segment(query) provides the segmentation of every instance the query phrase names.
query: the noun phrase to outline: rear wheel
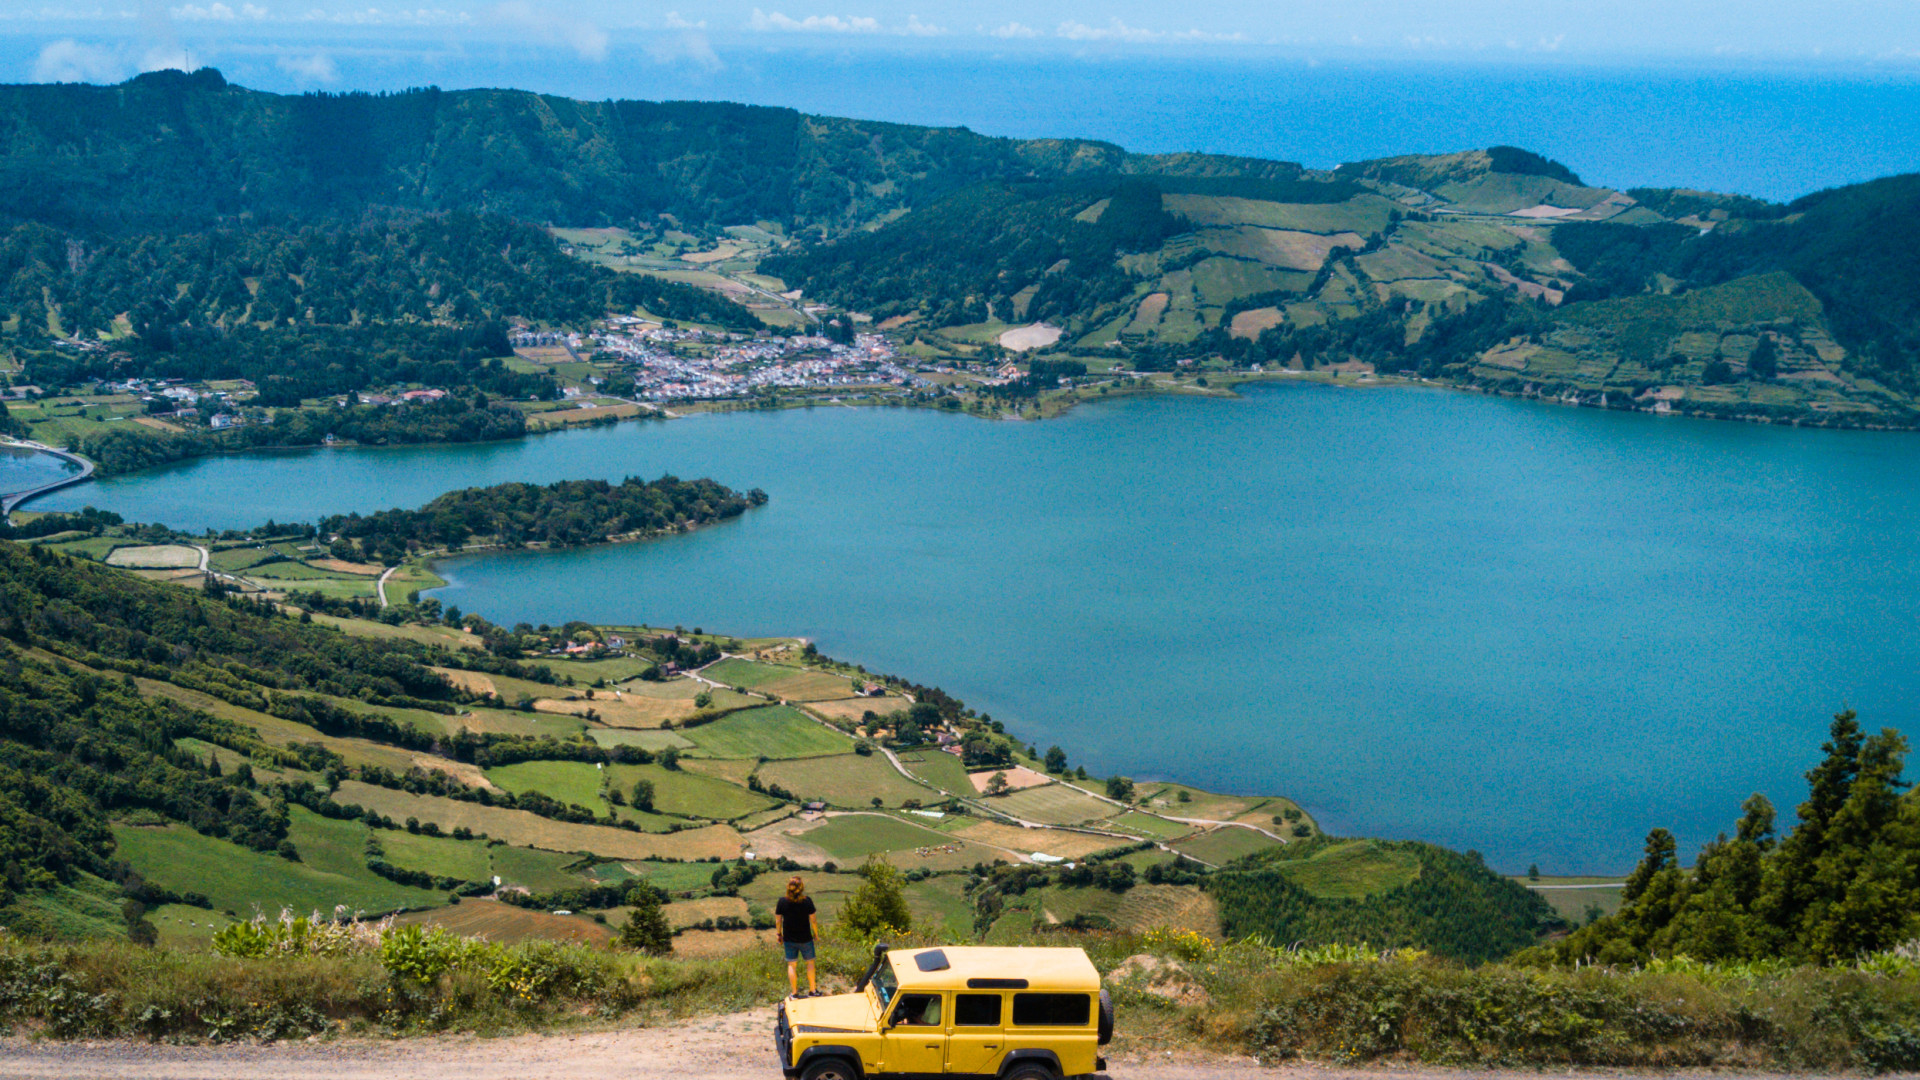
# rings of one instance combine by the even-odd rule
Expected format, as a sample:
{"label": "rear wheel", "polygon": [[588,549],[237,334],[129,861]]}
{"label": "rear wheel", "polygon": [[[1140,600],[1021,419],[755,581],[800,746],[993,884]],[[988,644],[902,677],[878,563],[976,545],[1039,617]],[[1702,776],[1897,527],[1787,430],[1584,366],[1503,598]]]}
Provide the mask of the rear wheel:
{"label": "rear wheel", "polygon": [[858,1075],[851,1065],[841,1058],[835,1057],[817,1059],[809,1063],[800,1074],[802,1080],[857,1080]]}
{"label": "rear wheel", "polygon": [[1057,1075],[1054,1070],[1044,1064],[1034,1063],[1023,1063],[1017,1065],[1002,1075],[1001,1080],[1057,1080]]}
{"label": "rear wheel", "polygon": [[1102,1046],[1108,1045],[1113,1037],[1115,1013],[1110,992],[1104,988],[1099,993],[1098,1044]]}

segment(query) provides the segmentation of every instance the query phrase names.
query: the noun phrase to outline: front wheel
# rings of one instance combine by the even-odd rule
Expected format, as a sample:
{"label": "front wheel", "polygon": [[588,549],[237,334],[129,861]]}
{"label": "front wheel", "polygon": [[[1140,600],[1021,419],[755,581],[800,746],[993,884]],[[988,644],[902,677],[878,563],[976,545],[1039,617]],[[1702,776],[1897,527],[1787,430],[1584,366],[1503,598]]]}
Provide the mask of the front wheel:
{"label": "front wheel", "polygon": [[1025,1063],[1016,1066],[1002,1076],[1000,1080],[1057,1080],[1056,1073],[1046,1065],[1035,1063]]}
{"label": "front wheel", "polygon": [[847,1062],[837,1057],[819,1058],[808,1064],[800,1075],[802,1080],[857,1080],[857,1074]]}

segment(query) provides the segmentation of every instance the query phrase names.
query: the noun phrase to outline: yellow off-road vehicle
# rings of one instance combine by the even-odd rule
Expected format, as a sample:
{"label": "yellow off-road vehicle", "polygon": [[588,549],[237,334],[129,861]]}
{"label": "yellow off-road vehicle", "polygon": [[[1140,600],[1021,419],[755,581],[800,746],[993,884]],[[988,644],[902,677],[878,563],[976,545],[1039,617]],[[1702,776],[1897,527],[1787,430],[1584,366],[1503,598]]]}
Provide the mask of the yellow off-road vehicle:
{"label": "yellow off-road vehicle", "polygon": [[864,1080],[871,1077],[992,1077],[1001,1080],[1048,1080],[1095,1073],[1107,1066],[1098,1049],[1110,1041],[1114,1024],[1111,1001],[1085,951],[1078,948],[959,947],[894,951],[879,944],[872,963],[852,993],[787,1000],[780,1008],[774,1034],[783,1073],[799,1080]]}

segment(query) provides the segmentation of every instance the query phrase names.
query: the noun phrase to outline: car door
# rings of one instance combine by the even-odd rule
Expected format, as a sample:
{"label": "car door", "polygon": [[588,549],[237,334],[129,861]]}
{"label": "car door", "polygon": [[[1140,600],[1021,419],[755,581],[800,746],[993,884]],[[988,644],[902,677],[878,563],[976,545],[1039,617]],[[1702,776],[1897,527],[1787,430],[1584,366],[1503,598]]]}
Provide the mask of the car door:
{"label": "car door", "polygon": [[944,994],[903,991],[896,996],[883,1038],[884,1049],[883,1072],[891,1074],[939,1074],[946,1071],[947,1037]]}
{"label": "car door", "polygon": [[953,999],[946,1071],[950,1073],[988,1075],[997,1074],[1007,1048],[1003,1027],[1004,995],[996,993],[956,993]]}

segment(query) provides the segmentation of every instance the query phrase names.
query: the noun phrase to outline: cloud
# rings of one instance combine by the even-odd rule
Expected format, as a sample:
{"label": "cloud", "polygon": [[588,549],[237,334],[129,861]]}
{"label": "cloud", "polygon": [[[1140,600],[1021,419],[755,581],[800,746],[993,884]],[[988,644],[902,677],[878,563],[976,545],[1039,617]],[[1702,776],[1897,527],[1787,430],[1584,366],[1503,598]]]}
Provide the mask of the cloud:
{"label": "cloud", "polygon": [[[140,62],[140,71],[145,72],[168,70],[192,71],[198,65],[189,52],[176,43],[165,43],[152,46],[144,53]],[[199,63],[204,63],[207,57],[203,56]]]}
{"label": "cloud", "polygon": [[705,35],[700,32],[663,36],[647,42],[645,48],[650,58],[657,63],[666,64],[685,62],[708,72],[718,71],[724,66]]}
{"label": "cloud", "polygon": [[276,66],[295,77],[298,81],[306,83],[332,83],[338,81],[339,73],[333,58],[324,52],[317,52],[306,55],[288,54],[276,58]]}
{"label": "cloud", "polygon": [[204,7],[192,4],[168,9],[172,19],[187,21],[231,22],[240,20],[255,21],[264,20],[268,14],[267,9],[245,2],[237,11],[225,3],[216,2]]}
{"label": "cloud", "polygon": [[507,0],[491,10],[489,21],[523,31],[546,43],[564,45],[573,49],[583,58],[595,61],[605,60],[608,51],[609,39],[608,33],[590,21],[554,11],[548,6],[537,7],[526,0]]}
{"label": "cloud", "polygon": [[1160,40],[1167,36],[1162,33],[1129,26],[1117,18],[1113,18],[1107,27],[1096,27],[1075,21],[1062,22],[1055,31],[1056,36],[1067,40],[1080,41],[1108,41],[1147,42]]}
{"label": "cloud", "polygon": [[754,8],[747,28],[754,31],[857,33],[876,33],[882,30],[878,20],[870,17],[854,16],[843,18],[836,15],[810,15],[802,19],[794,19],[780,12],[767,13],[758,8]]}
{"label": "cloud", "polygon": [[685,19],[676,11],[669,11],[665,17],[665,26],[670,29],[689,30],[705,29],[707,25],[705,20],[691,22]]}
{"label": "cloud", "polygon": [[1004,39],[1028,39],[1040,36],[1040,31],[1016,21],[1008,23],[989,32],[992,36]]}
{"label": "cloud", "polygon": [[906,35],[927,37],[936,36],[946,36],[949,32],[947,28],[940,26],[921,22],[916,15],[910,15],[907,24],[896,32]]}
{"label": "cloud", "polygon": [[371,7],[359,10],[331,12],[316,8],[294,17],[292,21],[301,22],[365,26],[395,25],[426,26],[464,25],[472,22],[472,16],[467,11],[451,11],[439,9],[389,10]]}
{"label": "cloud", "polygon": [[1130,26],[1115,17],[1106,27],[1097,27],[1075,21],[1062,22],[1055,32],[1057,37],[1068,40],[1093,42],[1110,41],[1133,43],[1170,42],[1193,43],[1197,42],[1218,43],[1247,42],[1247,35],[1238,32],[1225,34],[1193,29],[1171,33]]}
{"label": "cloud", "polygon": [[63,39],[49,43],[40,50],[33,65],[32,78],[34,82],[84,82],[105,83],[117,81],[125,74],[125,63],[116,53],[100,46],[84,44],[72,39]]}

